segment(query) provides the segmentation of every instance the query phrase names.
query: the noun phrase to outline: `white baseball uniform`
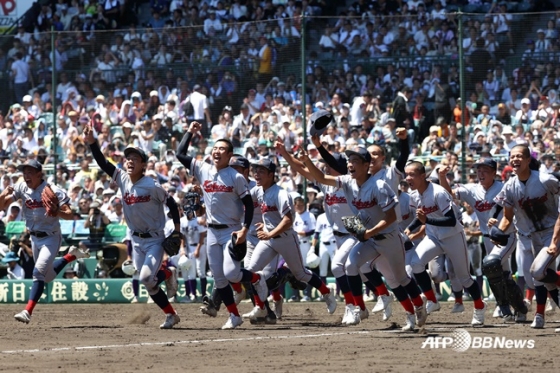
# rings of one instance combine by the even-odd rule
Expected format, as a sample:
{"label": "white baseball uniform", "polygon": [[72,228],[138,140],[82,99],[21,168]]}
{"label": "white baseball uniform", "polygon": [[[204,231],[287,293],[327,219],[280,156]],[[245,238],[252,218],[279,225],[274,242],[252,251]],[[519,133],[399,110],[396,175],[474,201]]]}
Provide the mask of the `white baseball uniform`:
{"label": "white baseball uniform", "polygon": [[336,246],[337,242],[333,233],[333,229],[329,222],[325,213],[323,213],[317,217],[316,226],[316,230],[319,234],[319,255],[320,259],[319,270],[319,275],[322,277],[326,277],[328,273],[328,266],[329,262],[334,256],[336,250]]}
{"label": "white baseball uniform", "polygon": [[[299,246],[303,259],[307,258],[307,254],[311,248],[311,241],[312,235],[315,231],[316,225],[316,221],[315,216],[307,210],[300,214],[296,212],[293,224],[294,231],[298,234]],[[300,235],[300,233],[305,233],[305,236]]]}

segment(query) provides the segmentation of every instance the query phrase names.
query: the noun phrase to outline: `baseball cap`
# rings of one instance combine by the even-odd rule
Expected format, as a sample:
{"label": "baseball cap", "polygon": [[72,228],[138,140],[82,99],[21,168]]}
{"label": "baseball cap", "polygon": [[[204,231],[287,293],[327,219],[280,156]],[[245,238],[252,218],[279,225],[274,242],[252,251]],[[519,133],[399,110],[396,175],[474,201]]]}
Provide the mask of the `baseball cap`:
{"label": "baseball cap", "polygon": [[147,162],[148,160],[148,158],[146,154],[141,148],[137,147],[129,146],[124,151],[125,157],[128,157],[129,154],[134,153],[139,154],[143,162]]}
{"label": "baseball cap", "polygon": [[476,167],[481,166],[486,166],[491,168],[495,170],[497,169],[497,162],[491,158],[481,158],[472,166]]}
{"label": "baseball cap", "polygon": [[363,159],[363,160],[367,162],[371,162],[371,156],[367,150],[368,149],[366,149],[362,147],[357,147],[353,149],[355,150],[347,150],[346,149],[345,154],[349,159],[352,155],[356,155]]}
{"label": "baseball cap", "polygon": [[[346,175],[347,171],[347,160],[345,156],[339,153],[333,153],[331,154],[334,159],[337,166],[337,169],[339,169],[344,172],[341,173]],[[324,159],[320,159],[319,162],[326,163]]]}
{"label": "baseball cap", "polygon": [[152,90],[149,95],[151,97],[158,96],[158,92],[156,90]]}
{"label": "baseball cap", "polygon": [[31,102],[32,100],[32,99],[31,95],[26,95],[22,98],[22,102]]}
{"label": "baseball cap", "polygon": [[31,167],[36,169],[40,171],[42,171],[42,166],[38,161],[33,159],[29,159],[24,163],[20,165],[19,165],[17,169],[20,171],[23,171],[25,167]]}
{"label": "baseball cap", "polygon": [[530,102],[529,98],[523,98],[521,101],[522,106],[524,104],[530,104]]}
{"label": "baseball cap", "polygon": [[502,133],[502,135],[513,135],[513,132],[511,126],[507,125],[508,126],[504,126]]}
{"label": "baseball cap", "polygon": [[230,160],[229,165],[230,166],[236,166],[244,168],[249,168],[250,164],[247,158],[244,157],[240,155],[236,155],[234,154]]}
{"label": "baseball cap", "polygon": [[261,159],[252,163],[253,166],[262,167],[270,171],[271,172],[275,172],[276,170],[276,164],[273,163],[272,160],[266,158],[262,158],[264,159]]}
{"label": "baseball cap", "polygon": [[319,136],[324,132],[327,127],[333,120],[333,114],[325,110],[319,110],[311,115],[310,120],[311,127],[310,134],[313,135],[317,135]]}

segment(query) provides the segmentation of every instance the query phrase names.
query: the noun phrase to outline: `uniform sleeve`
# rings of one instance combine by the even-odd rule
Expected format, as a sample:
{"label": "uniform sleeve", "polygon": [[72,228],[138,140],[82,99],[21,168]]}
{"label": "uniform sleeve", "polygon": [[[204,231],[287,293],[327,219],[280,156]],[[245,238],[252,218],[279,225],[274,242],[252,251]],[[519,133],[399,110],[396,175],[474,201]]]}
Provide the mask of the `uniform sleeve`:
{"label": "uniform sleeve", "polygon": [[199,233],[203,233],[207,231],[207,227],[201,224],[198,224],[198,229]]}
{"label": "uniform sleeve", "polygon": [[17,183],[14,187],[13,197],[14,201],[18,201],[19,199],[23,199],[23,195],[22,188],[23,184],[21,183]]}
{"label": "uniform sleeve", "polygon": [[455,194],[456,198],[462,202],[466,202],[471,205],[472,205],[470,201],[468,200],[471,195],[471,193],[469,189],[468,188],[468,184],[466,185],[462,184],[458,184],[458,185],[455,190]]}
{"label": "uniform sleeve", "polygon": [[167,202],[168,194],[159,183],[155,182],[154,188],[152,190],[152,195],[155,201],[159,202],[163,203],[162,204]]}
{"label": "uniform sleeve", "polygon": [[495,202],[499,205],[503,207],[506,207],[513,208],[514,206],[512,195],[512,184],[509,180],[502,188],[500,192],[498,193],[494,199]]}
{"label": "uniform sleeve", "polygon": [[547,175],[546,174],[546,178],[543,181],[545,188],[548,192],[554,195],[556,195],[560,194],[560,182],[557,178]]}
{"label": "uniform sleeve", "polygon": [[117,185],[121,190],[121,192],[124,192],[123,188],[125,183],[124,184],[124,179],[129,176],[121,169],[119,168],[116,168],[115,172],[113,174],[112,179]]}
{"label": "uniform sleeve", "polygon": [[53,190],[59,201],[59,206],[62,206],[70,203],[70,199],[65,191],[57,186],[51,185],[51,187]]}
{"label": "uniform sleeve", "polygon": [[288,193],[284,190],[280,188],[278,194],[277,198],[278,210],[282,218],[292,211],[293,207],[292,201],[289,197]]}
{"label": "uniform sleeve", "polygon": [[381,180],[377,181],[376,195],[374,196],[377,200],[380,207],[384,212],[388,211],[393,208],[398,204],[398,199],[394,192],[388,185],[387,183]]}
{"label": "uniform sleeve", "polygon": [[234,181],[235,185],[235,191],[239,197],[241,199],[248,195],[249,193],[248,184],[245,178],[241,174],[237,173],[236,173]]}
{"label": "uniform sleeve", "polygon": [[317,224],[315,216],[311,213],[309,211],[310,223],[310,231],[314,231],[316,230],[316,226]]}
{"label": "uniform sleeve", "polygon": [[435,202],[438,207],[442,213],[443,214],[445,215],[453,206],[453,202],[451,198],[450,194],[444,191],[436,191],[434,197]]}

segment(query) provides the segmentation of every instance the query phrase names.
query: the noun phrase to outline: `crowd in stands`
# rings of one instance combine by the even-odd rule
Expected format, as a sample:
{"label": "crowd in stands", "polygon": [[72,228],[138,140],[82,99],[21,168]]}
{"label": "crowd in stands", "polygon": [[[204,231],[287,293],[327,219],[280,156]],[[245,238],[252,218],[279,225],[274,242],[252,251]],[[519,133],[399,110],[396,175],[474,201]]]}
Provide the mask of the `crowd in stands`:
{"label": "crowd in stands", "polygon": [[[458,21],[454,11],[465,2],[428,0],[390,1],[360,0],[346,7],[335,6],[329,1],[257,0],[150,0],[150,18],[144,22],[127,14],[140,3],[117,0],[62,0],[40,7],[31,23],[19,26],[7,49],[0,49],[0,71],[8,72],[13,105],[0,117],[0,157],[3,161],[1,189],[21,178],[15,167],[25,159],[35,157],[46,165],[53,164],[55,138],[58,163],[56,170],[57,182],[69,191],[76,213],[87,216],[96,198],[109,219],[119,201],[109,177],[96,169],[81,134],[84,123],[92,123],[103,151],[115,165],[122,168],[124,147],[134,143],[150,154],[146,175],[157,179],[178,197],[192,180],[185,169],[175,163],[174,152],[190,120],[203,122],[203,136],[193,140],[196,155],[207,158],[215,139],[229,138],[238,151],[250,159],[275,155],[274,142],[278,136],[294,151],[304,146],[303,120],[319,109],[332,111],[335,119],[321,140],[329,150],[340,152],[355,145],[377,142],[394,151],[396,126],[408,128],[412,157],[452,164],[453,180],[460,181],[461,136],[465,133],[467,161],[491,153],[504,163],[509,147],[521,142],[529,143],[535,156],[543,160],[550,171],[559,169],[555,160],[560,102],[558,91],[560,76],[558,32],[560,12],[549,13],[548,22],[532,25],[539,28],[524,52],[518,46],[519,31],[513,27],[524,19],[508,12],[516,2],[491,3],[469,0],[468,5],[488,6],[486,14],[466,15],[463,46],[466,57],[466,80],[465,125],[462,125],[459,79]],[[298,74],[282,69],[286,63],[299,62],[300,39],[305,30],[316,43],[307,49],[305,92]],[[301,191],[300,178],[290,178],[290,168],[280,167],[279,180],[286,188]],[[518,57],[519,64],[510,72],[506,64],[510,57]],[[51,24],[56,29],[55,50],[51,51]],[[51,84],[53,69],[56,73],[55,98]],[[313,158],[318,156],[311,144],[306,146]],[[53,120],[58,127],[53,134]]]}

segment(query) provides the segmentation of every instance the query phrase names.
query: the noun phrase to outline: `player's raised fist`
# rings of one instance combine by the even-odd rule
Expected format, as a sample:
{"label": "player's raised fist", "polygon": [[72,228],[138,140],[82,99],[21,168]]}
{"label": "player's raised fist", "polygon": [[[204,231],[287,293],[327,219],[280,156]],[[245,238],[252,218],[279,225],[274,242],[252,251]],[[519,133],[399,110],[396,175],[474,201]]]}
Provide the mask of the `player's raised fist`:
{"label": "player's raised fist", "polygon": [[201,125],[199,122],[195,121],[193,121],[189,126],[188,131],[193,134],[194,134],[200,131],[202,126]]}
{"label": "player's raised fist", "polygon": [[446,176],[449,172],[452,169],[448,166],[443,166],[443,165],[438,168],[438,174],[441,176]]}
{"label": "player's raised fist", "polygon": [[15,189],[11,186],[9,186],[5,188],[1,194],[3,196],[8,196],[12,194],[13,194],[14,190]]}
{"label": "player's raised fist", "polygon": [[274,145],[277,152],[281,154],[286,151],[285,146],[285,145],[282,138],[281,137],[277,137],[277,138]]}
{"label": "player's raised fist", "polygon": [[95,143],[95,139],[93,134],[93,130],[90,124],[86,124],[84,128],[83,133],[84,141],[89,144],[91,144]]}
{"label": "player's raised fist", "polygon": [[400,140],[405,140],[408,136],[408,134],[407,130],[403,127],[400,127],[395,129],[397,138],[402,139]]}

